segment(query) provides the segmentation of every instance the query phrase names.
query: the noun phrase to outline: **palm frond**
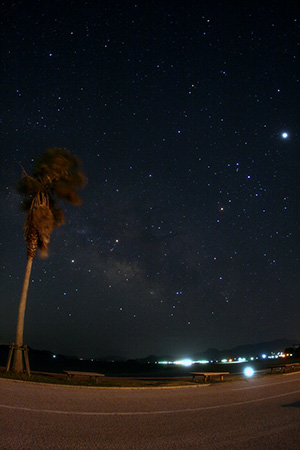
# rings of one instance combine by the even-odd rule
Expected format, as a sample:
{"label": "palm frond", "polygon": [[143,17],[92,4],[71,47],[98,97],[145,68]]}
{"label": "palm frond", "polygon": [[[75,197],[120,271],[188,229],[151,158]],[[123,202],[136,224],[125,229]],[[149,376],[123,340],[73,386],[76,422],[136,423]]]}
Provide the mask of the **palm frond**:
{"label": "palm frond", "polygon": [[40,181],[33,177],[27,175],[22,177],[17,186],[17,188],[18,192],[27,196],[34,196],[43,189],[43,186]]}

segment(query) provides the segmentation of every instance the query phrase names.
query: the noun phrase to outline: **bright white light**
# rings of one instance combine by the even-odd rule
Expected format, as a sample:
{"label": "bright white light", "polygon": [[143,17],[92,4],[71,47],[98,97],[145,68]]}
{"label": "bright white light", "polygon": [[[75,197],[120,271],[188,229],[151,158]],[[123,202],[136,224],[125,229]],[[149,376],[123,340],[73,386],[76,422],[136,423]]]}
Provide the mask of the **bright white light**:
{"label": "bright white light", "polygon": [[250,367],[246,367],[244,370],[244,375],[248,377],[252,377],[254,373],[254,370]]}
{"label": "bright white light", "polygon": [[266,359],[267,355],[266,357],[266,354],[263,354],[261,355],[263,359]]}
{"label": "bright white light", "polygon": [[283,132],[281,135],[283,139],[287,139],[288,137],[288,133],[287,132]]}
{"label": "bright white light", "polygon": [[190,359],[183,359],[185,360],[175,361],[175,364],[177,364],[185,366],[189,366],[193,364],[193,361]]}
{"label": "bright white light", "polygon": [[54,353],[52,356],[55,360],[56,356]]}

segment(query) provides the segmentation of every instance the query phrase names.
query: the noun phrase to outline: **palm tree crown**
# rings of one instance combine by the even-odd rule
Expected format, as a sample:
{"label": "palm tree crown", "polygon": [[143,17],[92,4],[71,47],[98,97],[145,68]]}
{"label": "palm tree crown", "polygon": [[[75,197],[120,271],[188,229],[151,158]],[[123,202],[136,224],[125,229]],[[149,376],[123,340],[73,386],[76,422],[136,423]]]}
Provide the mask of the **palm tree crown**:
{"label": "palm tree crown", "polygon": [[60,198],[76,205],[82,204],[76,190],[85,184],[85,178],[81,170],[78,158],[65,149],[61,148],[51,148],[46,151],[37,162],[33,176],[29,176],[23,168],[23,176],[18,185],[18,191],[26,196],[23,202],[24,211],[28,212],[24,227],[24,233],[25,241],[28,247],[28,256],[34,257],[37,246],[39,248],[41,257],[48,257],[48,246],[50,239],[50,235],[54,228],[64,223],[64,217],[61,209],[56,207],[56,200]]}

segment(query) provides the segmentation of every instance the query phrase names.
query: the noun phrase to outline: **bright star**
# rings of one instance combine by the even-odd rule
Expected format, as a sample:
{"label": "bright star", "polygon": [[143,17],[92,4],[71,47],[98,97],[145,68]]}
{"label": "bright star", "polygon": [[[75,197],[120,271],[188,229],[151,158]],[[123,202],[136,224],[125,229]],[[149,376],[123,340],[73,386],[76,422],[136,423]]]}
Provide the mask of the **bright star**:
{"label": "bright star", "polygon": [[287,132],[283,132],[281,135],[283,139],[289,138],[288,137],[288,133]]}

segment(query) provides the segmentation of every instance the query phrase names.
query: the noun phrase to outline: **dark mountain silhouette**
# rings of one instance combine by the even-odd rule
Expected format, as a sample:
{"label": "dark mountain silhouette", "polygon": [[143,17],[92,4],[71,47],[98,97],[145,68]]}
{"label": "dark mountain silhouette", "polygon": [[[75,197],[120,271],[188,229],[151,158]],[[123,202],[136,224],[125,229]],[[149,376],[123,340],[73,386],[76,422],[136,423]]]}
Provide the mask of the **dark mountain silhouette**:
{"label": "dark mountain silhouette", "polygon": [[286,348],[292,347],[299,344],[300,340],[279,339],[273,341],[257,343],[255,344],[240,345],[235,347],[231,349],[224,350],[210,349],[205,352],[201,353],[197,353],[193,355],[192,359],[196,360],[205,359],[212,360],[216,360],[241,357],[249,358],[250,357],[261,357],[262,354],[266,354],[268,355],[272,353],[284,352]]}
{"label": "dark mountain silhouette", "polygon": [[[230,349],[222,350],[213,348],[209,349],[204,352],[195,353],[191,355],[186,355],[194,361],[202,360],[215,361],[225,359],[243,357],[247,358],[254,357],[261,357],[262,353],[268,355],[272,353],[284,352],[288,348],[292,348],[300,344],[300,339],[296,339],[292,340],[288,339],[279,339],[277,340],[252,344],[240,345]],[[170,355],[159,356],[151,355],[144,358],[140,358],[139,361],[151,363],[165,361],[174,361],[180,358]]]}

